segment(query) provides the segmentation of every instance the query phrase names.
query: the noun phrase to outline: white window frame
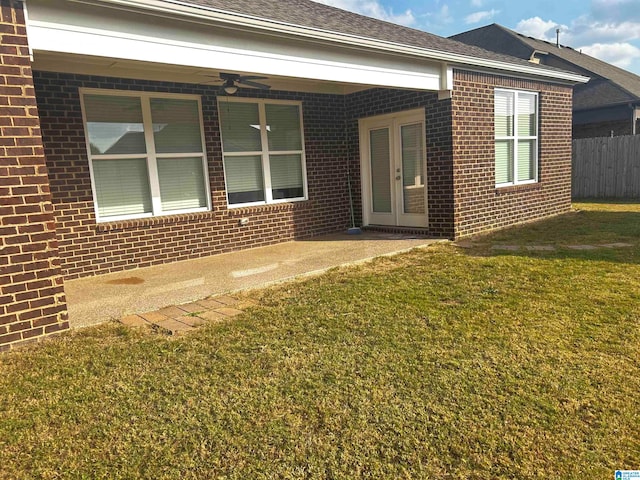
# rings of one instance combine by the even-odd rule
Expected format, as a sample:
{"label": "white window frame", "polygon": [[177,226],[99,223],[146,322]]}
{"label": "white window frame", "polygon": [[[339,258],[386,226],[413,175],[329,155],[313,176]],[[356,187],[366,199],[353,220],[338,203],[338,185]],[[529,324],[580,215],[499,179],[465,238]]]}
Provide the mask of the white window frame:
{"label": "white window frame", "polygon": [[[260,151],[224,152],[224,143],[222,139],[222,121],[219,119],[219,123],[225,182],[225,189],[228,209],[260,205],[307,201],[308,197],[307,177],[302,102],[295,101],[249,98],[231,97],[218,97],[218,113],[225,103],[250,103],[258,105],[261,144],[262,148]],[[227,177],[225,157],[235,157],[260,155],[263,175],[265,201],[239,203],[229,204],[229,195],[227,187]],[[299,108],[299,115],[301,142],[301,150],[279,151],[270,151],[269,149],[266,119],[266,104],[295,105]],[[303,185],[303,197],[273,199],[269,155],[286,155],[300,154]],[[222,118],[219,113],[218,119]]]}
{"label": "white window frame", "polygon": [[[97,223],[175,215],[198,212],[212,210],[209,176],[208,172],[205,141],[201,97],[196,95],[135,91],[128,91],[105,89],[79,88],[83,122],[90,173],[95,215]],[[92,154],[90,144],[84,100],[84,95],[124,96],[140,98],[143,121],[143,126],[146,148],[146,153],[134,154]],[[146,159],[152,206],[152,212],[140,214],[122,215],[117,215],[100,218],[98,200],[93,164],[95,160],[139,159],[140,158]],[[196,100],[198,107],[198,116],[202,146],[201,152],[164,153],[156,153],[153,132],[153,122],[151,112],[151,98],[164,98],[182,100]],[[205,191],[207,206],[198,208],[175,210],[164,212],[162,209],[157,160],[164,158],[193,158],[201,156]]]}
{"label": "white window frame", "polygon": [[[534,91],[495,88],[494,93],[494,122],[495,120],[495,93],[500,92],[506,92],[514,95],[513,128],[513,135],[507,136],[500,136],[496,134],[494,128],[494,148],[497,141],[504,140],[512,140],[513,148],[513,182],[496,183],[496,187],[506,187],[515,185],[532,184],[538,182],[539,159],[539,93]],[[518,96],[521,94],[531,95],[535,96],[535,131],[536,135],[530,136],[520,136],[518,133]],[[521,181],[518,180],[518,141],[526,141],[535,140],[534,153],[534,164],[533,169],[535,178]],[[495,171],[495,163],[496,159],[494,154],[494,173]]]}

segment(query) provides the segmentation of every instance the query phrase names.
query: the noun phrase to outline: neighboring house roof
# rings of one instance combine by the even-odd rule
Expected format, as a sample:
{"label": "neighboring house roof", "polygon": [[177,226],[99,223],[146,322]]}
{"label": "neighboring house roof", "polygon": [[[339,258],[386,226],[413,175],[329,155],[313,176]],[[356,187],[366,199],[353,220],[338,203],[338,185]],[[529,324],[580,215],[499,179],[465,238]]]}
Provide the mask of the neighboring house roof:
{"label": "neighboring house roof", "polygon": [[[372,40],[394,44],[400,47],[412,47],[425,51],[439,52],[449,54],[449,58],[433,58],[460,65],[469,64],[483,67],[482,60],[486,60],[486,66],[495,67],[496,63],[513,65],[513,71],[569,81],[575,83],[587,80],[562,69],[545,65],[535,65],[516,57],[472,46],[453,40],[422,31],[361,15],[308,0],[159,0],[173,8],[194,7],[206,12],[224,13],[269,22],[286,26],[300,27],[326,33],[333,33],[358,39]],[[125,3],[141,5],[152,3],[158,4],[158,0],[130,0]],[[123,0],[103,0],[114,3],[123,3]]]}
{"label": "neighboring house roof", "polygon": [[530,59],[535,55],[542,63],[591,77],[587,84],[575,86],[574,94],[574,110],[598,108],[628,103],[640,102],[640,76],[597,59],[572,48],[526,36],[497,24],[493,24],[449,37],[474,46],[477,46],[526,59]]}

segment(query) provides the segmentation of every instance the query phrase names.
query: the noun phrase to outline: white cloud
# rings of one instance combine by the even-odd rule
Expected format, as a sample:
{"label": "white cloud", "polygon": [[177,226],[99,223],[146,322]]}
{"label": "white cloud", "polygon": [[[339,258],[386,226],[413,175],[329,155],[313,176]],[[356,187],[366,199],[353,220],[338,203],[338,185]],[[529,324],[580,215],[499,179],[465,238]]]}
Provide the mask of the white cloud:
{"label": "white cloud", "polygon": [[592,45],[581,47],[582,52],[594,57],[622,68],[627,68],[636,60],[640,59],[640,48],[637,47],[628,43],[614,43],[606,44],[596,43]]}
{"label": "white cloud", "polygon": [[440,9],[437,14],[436,17],[441,23],[449,23],[453,21],[453,17],[451,15],[449,11],[449,8],[447,4],[444,4]]}
{"label": "white cloud", "polygon": [[483,3],[483,0],[471,0],[471,6],[477,8],[478,8],[482,7]]}
{"label": "white cloud", "polygon": [[471,24],[478,23],[482,21],[487,20],[492,18],[500,12],[493,9],[489,11],[481,11],[470,14],[466,16],[464,20],[466,24]]}
{"label": "white cloud", "polygon": [[[574,19],[570,26],[560,25],[556,22],[535,17],[523,20],[516,25],[515,30],[525,35],[555,43],[556,39],[555,29],[560,27],[560,43],[574,48],[594,57],[622,68],[627,68],[640,63],[640,48],[630,43],[640,39],[640,21],[625,20],[617,22],[587,15],[583,15]],[[628,0],[594,0],[594,6],[603,9],[608,5],[611,9],[617,4],[628,4]]]}
{"label": "white cloud", "polygon": [[597,43],[617,43],[640,39],[640,22],[625,21],[620,23],[592,21],[585,18],[581,18],[576,20],[569,31],[570,39],[574,44]]}
{"label": "white cloud", "polygon": [[567,32],[568,27],[564,26],[552,21],[546,21],[538,17],[534,17],[524,20],[522,20],[516,25],[515,30],[521,34],[543,40],[556,42],[556,29],[560,28],[562,32]]}
{"label": "white cloud", "polygon": [[428,31],[433,31],[433,29],[439,29],[444,25],[452,23],[454,20],[449,10],[449,6],[445,3],[437,10],[428,12],[420,15],[421,24],[420,28],[425,29]]}
{"label": "white cloud", "polygon": [[371,17],[403,25],[410,26],[416,24],[416,18],[410,9],[400,13],[395,13],[390,9],[385,8],[379,1],[375,0],[313,0],[319,3],[332,6]]}

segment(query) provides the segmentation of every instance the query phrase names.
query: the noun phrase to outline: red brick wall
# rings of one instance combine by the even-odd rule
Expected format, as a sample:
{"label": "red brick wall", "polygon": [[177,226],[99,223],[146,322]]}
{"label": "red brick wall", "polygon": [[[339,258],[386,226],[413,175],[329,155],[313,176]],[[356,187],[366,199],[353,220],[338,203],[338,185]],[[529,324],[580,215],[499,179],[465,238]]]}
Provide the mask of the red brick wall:
{"label": "red brick wall", "polygon": [[34,92],[22,4],[13,0],[0,0],[0,351],[7,350],[17,344],[68,328],[66,308],[62,278],[60,272],[54,220]]}
{"label": "red brick wall", "polygon": [[[349,205],[346,174],[347,168],[346,141],[343,116],[344,98],[338,95],[297,94],[284,92],[240,91],[238,95],[302,101],[309,201],[231,209],[227,209],[226,202],[215,87],[86,76],[35,71],[34,76],[56,220],[62,266],[65,277],[69,279],[188,259],[345,230],[349,222]],[[201,95],[213,210],[209,212],[106,223],[96,223],[94,211],[78,87],[169,92]],[[238,220],[249,217],[249,225],[240,227]]]}
{"label": "red brick wall", "polygon": [[[454,75],[454,88],[452,96],[454,150],[455,237],[461,237],[566,212],[571,208],[571,139],[572,93],[571,87],[463,71],[456,71]],[[495,87],[539,91],[539,160],[538,183],[509,187],[495,188],[495,176],[493,110]]]}

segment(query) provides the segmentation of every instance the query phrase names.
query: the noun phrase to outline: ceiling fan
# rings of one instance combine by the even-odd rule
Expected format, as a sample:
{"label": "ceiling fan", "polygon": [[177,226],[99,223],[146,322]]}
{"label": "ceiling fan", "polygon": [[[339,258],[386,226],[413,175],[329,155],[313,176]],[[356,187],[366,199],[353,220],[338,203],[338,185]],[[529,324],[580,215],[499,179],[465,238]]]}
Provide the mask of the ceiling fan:
{"label": "ceiling fan", "polygon": [[236,93],[239,86],[245,86],[264,90],[268,90],[272,87],[266,84],[254,81],[255,80],[261,80],[266,79],[269,77],[259,76],[241,75],[237,74],[220,72],[219,76],[223,83],[222,87],[227,94],[232,95]]}

